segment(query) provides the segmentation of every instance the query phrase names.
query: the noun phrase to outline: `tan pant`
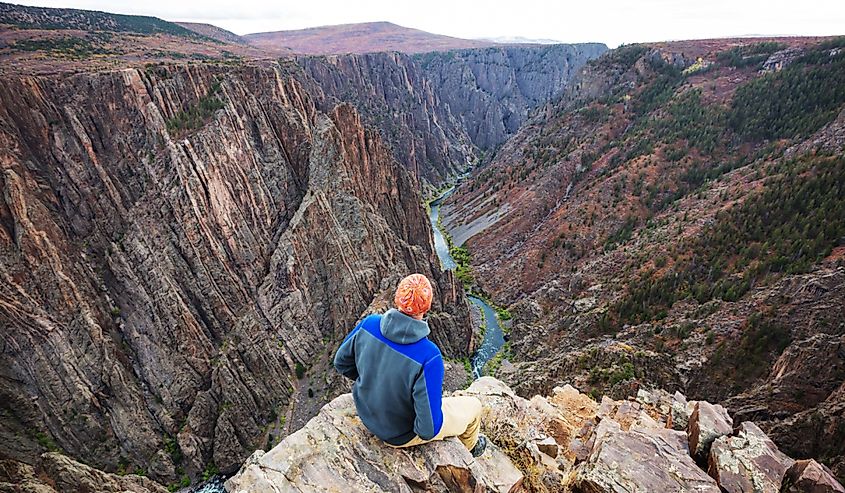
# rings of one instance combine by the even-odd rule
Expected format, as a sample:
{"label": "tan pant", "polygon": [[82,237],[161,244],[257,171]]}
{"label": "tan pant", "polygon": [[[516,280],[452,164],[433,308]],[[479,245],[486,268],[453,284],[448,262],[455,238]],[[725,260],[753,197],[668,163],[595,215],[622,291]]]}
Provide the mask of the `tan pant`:
{"label": "tan pant", "polygon": [[457,436],[468,450],[472,450],[478,439],[480,428],[480,419],[482,404],[476,397],[468,396],[459,396],[455,397],[446,397],[442,399],[443,424],[439,433],[430,440],[424,440],[416,436],[406,443],[395,447],[400,448],[415,446],[437,440],[442,440],[448,437]]}

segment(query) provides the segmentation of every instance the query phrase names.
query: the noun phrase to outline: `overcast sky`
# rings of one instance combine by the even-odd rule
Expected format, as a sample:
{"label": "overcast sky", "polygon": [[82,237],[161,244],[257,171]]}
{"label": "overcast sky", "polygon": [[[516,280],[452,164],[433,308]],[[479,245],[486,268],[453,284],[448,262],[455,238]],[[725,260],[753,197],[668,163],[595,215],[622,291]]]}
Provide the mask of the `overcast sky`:
{"label": "overcast sky", "polygon": [[239,34],[303,28],[323,25],[377,21],[386,21],[435,33],[467,38],[510,36],[553,39],[568,42],[599,41],[614,47],[621,43],[752,35],[822,35],[845,34],[845,0],[592,0],[564,1],[516,0],[501,1],[425,0],[281,0],[271,1],[249,0],[6,0],[29,5],[81,8],[121,13],[158,16],[167,20],[205,22],[217,25]]}

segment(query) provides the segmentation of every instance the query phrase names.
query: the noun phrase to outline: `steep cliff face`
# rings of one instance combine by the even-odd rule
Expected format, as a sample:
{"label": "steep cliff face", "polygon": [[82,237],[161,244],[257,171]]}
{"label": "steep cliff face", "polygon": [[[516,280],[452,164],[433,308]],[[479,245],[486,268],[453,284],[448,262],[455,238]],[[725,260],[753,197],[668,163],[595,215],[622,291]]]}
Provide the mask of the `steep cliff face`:
{"label": "steep cliff face", "polygon": [[341,101],[350,102],[358,108],[370,123],[379,128],[398,159],[424,181],[436,188],[474,162],[479,151],[489,151],[500,145],[521,126],[531,111],[559,96],[586,62],[601,55],[607,48],[602,43],[546,46],[511,46],[427,53],[412,56],[396,53],[297,58],[307,76],[305,82],[314,92],[326,95],[320,102],[321,109]]}
{"label": "steep cliff face", "polygon": [[355,109],[345,104],[320,112],[304,88],[280,67],[174,66],[55,77],[8,77],[0,83],[0,276],[0,319],[4,328],[0,359],[1,455],[33,461],[43,450],[60,450],[105,470],[144,468],[152,478],[165,482],[213,469],[231,470],[266,439],[267,427],[284,415],[304,369],[325,364],[333,347],[372,303],[390,289],[392,280],[414,270],[432,277],[438,287],[432,334],[447,354],[466,354],[471,336],[466,303],[450,273],[440,272],[416,181],[395,162],[377,134],[363,126]]}
{"label": "steep cliff face", "polygon": [[597,43],[566,45],[532,46],[508,46],[421,54],[415,56],[428,80],[466,130],[475,145],[481,149],[492,150],[516,132],[527,118],[530,111],[558,97],[581,68],[590,60],[598,57],[608,49],[605,45]]}
{"label": "steep cliff face", "polygon": [[443,96],[425,78],[419,66],[407,55],[399,53],[375,53],[374,54],[313,57],[302,57],[297,60],[306,75],[304,83],[316,94],[324,95],[317,101],[321,108],[328,108],[340,101],[348,102],[356,106],[368,122],[378,128],[385,140],[389,143],[396,158],[423,181],[437,186],[463,170],[475,157],[476,150],[461,123],[443,102]]}

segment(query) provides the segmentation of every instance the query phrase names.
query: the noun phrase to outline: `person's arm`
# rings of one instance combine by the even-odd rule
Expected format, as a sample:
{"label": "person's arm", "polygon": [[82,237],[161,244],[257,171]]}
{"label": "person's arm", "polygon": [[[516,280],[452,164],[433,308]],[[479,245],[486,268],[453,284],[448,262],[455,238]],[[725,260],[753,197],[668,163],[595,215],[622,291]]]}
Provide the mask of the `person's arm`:
{"label": "person's arm", "polygon": [[421,372],[414,384],[413,395],[415,412],[414,431],[422,440],[431,440],[439,433],[443,423],[442,404],[442,390],[444,374],[444,367],[442,356],[438,355],[425,363]]}
{"label": "person's arm", "polygon": [[363,324],[363,319],[346,337],[340,346],[334,358],[334,365],[337,371],[349,379],[354,380],[358,379],[358,372],[355,363],[354,342],[355,336],[361,328]]}

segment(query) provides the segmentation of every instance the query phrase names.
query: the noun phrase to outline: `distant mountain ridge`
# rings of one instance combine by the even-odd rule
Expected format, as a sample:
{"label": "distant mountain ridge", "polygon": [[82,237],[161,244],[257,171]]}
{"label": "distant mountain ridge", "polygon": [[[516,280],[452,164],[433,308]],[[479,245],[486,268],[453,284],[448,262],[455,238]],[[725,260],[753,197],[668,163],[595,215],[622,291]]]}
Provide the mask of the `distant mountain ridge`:
{"label": "distant mountain ridge", "polygon": [[557,40],[542,38],[528,38],[520,36],[500,36],[496,37],[478,38],[483,41],[488,41],[499,44],[564,44],[564,42]]}
{"label": "distant mountain ridge", "polygon": [[489,47],[495,45],[493,42],[458,38],[430,33],[420,30],[401,26],[388,22],[370,22],[316,27],[298,30],[268,32],[248,34],[243,37],[253,45],[267,49],[277,49],[281,47],[289,47],[296,53],[313,55],[344,54],[350,53],[359,54],[389,51],[396,51],[410,54],[457,49]]}

